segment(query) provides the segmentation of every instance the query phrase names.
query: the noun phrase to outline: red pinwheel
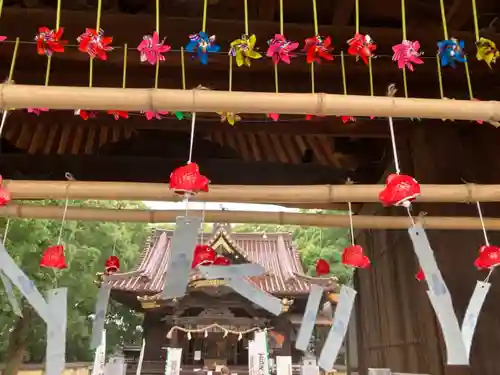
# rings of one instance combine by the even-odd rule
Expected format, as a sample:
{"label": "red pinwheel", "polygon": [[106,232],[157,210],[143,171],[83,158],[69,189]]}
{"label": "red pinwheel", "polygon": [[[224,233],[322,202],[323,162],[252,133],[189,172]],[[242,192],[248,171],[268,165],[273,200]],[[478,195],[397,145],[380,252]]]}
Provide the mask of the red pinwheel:
{"label": "red pinwheel", "polygon": [[356,122],[356,118],[352,116],[341,116],[341,119],[342,123],[347,124],[345,123],[352,122]]}
{"label": "red pinwheel", "polygon": [[105,263],[105,271],[106,275],[110,275],[119,271],[120,269],[120,262],[118,257],[113,255],[112,255],[110,256],[109,256]]}
{"label": "red pinwheel", "polygon": [[129,116],[128,112],[124,111],[113,110],[109,110],[108,113],[109,114],[113,116],[115,120],[119,120],[120,118],[124,119],[128,119],[129,117]]}
{"label": "red pinwheel", "polygon": [[369,267],[371,263],[368,257],[364,253],[363,248],[359,245],[352,245],[345,248],[342,255],[342,264],[359,268],[365,268]]}
{"label": "red pinwheel", "polygon": [[67,268],[63,245],[55,245],[47,248],[44,252],[40,262],[40,266],[48,268],[52,268],[61,270]]}
{"label": "red pinwheel", "polygon": [[47,108],[27,108],[27,112],[30,113],[32,113],[38,116],[42,113],[40,112],[47,112],[50,110]]}
{"label": "red pinwheel", "polygon": [[209,182],[208,178],[200,174],[199,167],[196,163],[188,163],[187,165],[180,167],[173,171],[170,177],[170,188],[177,194],[183,195],[188,194],[193,194],[197,193],[201,191],[208,192],[208,188]]}
{"label": "red pinwheel", "polygon": [[144,35],[142,41],[137,48],[140,53],[140,62],[147,62],[152,65],[155,65],[157,62],[166,60],[163,54],[171,50],[171,46],[164,43],[166,38],[160,41],[158,32],[155,32],[151,35]]}
{"label": "red pinwheel", "polygon": [[482,246],[479,250],[479,254],[474,263],[475,266],[480,270],[496,267],[500,264],[500,248],[495,246]]}
{"label": "red pinwheel", "polygon": [[413,201],[419,196],[421,192],[419,183],[412,177],[407,175],[392,174],[387,177],[385,188],[379,193],[379,199],[384,206],[400,206],[409,207],[412,201]]}
{"label": "red pinwheel", "polygon": [[418,281],[423,281],[425,280],[425,276],[422,268],[420,267],[419,271],[416,273],[415,277],[417,280]]}
{"label": "red pinwheel", "polygon": [[192,268],[195,268],[200,265],[209,265],[213,264],[216,259],[216,254],[215,250],[211,247],[206,245],[197,245],[194,250]]}
{"label": "red pinwheel", "polygon": [[307,63],[312,63],[314,62],[321,63],[321,59],[330,60],[330,61],[334,59],[333,55],[330,52],[334,49],[331,45],[331,39],[329,36],[325,38],[321,36],[316,36],[305,39],[305,45],[302,51],[306,52]]}
{"label": "red pinwheel", "polygon": [[5,36],[0,36],[0,42],[2,42],[6,40],[8,38]]}
{"label": "red pinwheel", "polygon": [[356,57],[356,62],[360,58],[368,65],[368,58],[374,56],[373,53],[377,47],[376,45],[369,35],[364,35],[357,32],[354,37],[346,42],[349,44],[348,52],[349,54]]}
{"label": "red pinwheel", "polygon": [[144,113],[147,120],[149,120],[149,121],[154,119],[161,120],[163,115],[168,115],[169,112],[165,111],[151,112],[153,111],[145,111],[147,112],[142,112]]}
{"label": "red pinwheel", "polygon": [[0,206],[4,206],[8,204],[11,200],[11,195],[10,193],[7,189],[2,186],[3,184],[3,179],[1,175],[0,176]]}
{"label": "red pinwheel", "polygon": [[81,52],[88,53],[91,58],[97,58],[101,60],[107,60],[107,52],[112,51],[113,47],[109,45],[113,42],[113,37],[105,37],[102,29],[97,30],[88,28],[76,39],[79,44],[79,49]]}
{"label": "red pinwheel", "polygon": [[64,32],[64,28],[60,28],[57,30],[47,28],[43,26],[38,28],[38,33],[35,38],[37,45],[37,51],[39,55],[43,55],[52,56],[56,52],[64,52],[65,45],[69,42],[65,40],[61,40]]}
{"label": "red pinwheel", "polygon": [[217,256],[214,261],[213,264],[213,265],[226,266],[231,265],[231,261],[227,258],[223,256]]}
{"label": "red pinwheel", "polygon": [[299,44],[298,42],[292,42],[287,40],[283,35],[279,34],[275,34],[274,38],[268,41],[269,46],[266,55],[272,58],[274,64],[277,64],[281,61],[287,64],[290,64],[290,58],[297,56],[291,52],[298,48]]}
{"label": "red pinwheel", "polygon": [[328,262],[326,260],[322,259],[318,259],[316,263],[315,271],[317,276],[322,276],[326,275],[330,273],[330,266]]}
{"label": "red pinwheel", "polygon": [[95,112],[83,110],[82,110],[79,109],[74,111],[74,114],[81,117],[83,120],[87,120],[91,118],[95,118],[97,116]]}
{"label": "red pinwheel", "polygon": [[276,113],[271,113],[266,115],[267,118],[271,119],[276,122],[279,120],[280,115]]}

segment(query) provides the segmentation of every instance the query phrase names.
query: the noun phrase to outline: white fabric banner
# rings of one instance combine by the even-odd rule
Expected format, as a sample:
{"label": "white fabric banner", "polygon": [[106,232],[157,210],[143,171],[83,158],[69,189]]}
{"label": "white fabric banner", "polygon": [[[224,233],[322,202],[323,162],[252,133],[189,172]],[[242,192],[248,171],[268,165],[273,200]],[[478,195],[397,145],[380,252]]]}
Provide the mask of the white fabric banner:
{"label": "white fabric banner", "polygon": [[167,348],[167,354],[165,370],[165,375],[178,375],[180,374],[180,370],[182,354],[182,348]]}
{"label": "white fabric banner", "polygon": [[292,375],[292,360],[291,356],[276,356],[276,365],[277,375]]}
{"label": "white fabric banner", "polygon": [[268,352],[267,337],[267,331],[258,331],[260,332],[255,332],[252,352],[254,357],[253,364],[253,368],[251,372],[252,375],[270,375]]}
{"label": "white fabric banner", "polygon": [[106,360],[105,362],[106,348],[106,330],[102,331],[101,341],[99,345],[97,347],[95,351],[94,361],[92,371],[92,375],[104,375],[105,373],[105,368]]}

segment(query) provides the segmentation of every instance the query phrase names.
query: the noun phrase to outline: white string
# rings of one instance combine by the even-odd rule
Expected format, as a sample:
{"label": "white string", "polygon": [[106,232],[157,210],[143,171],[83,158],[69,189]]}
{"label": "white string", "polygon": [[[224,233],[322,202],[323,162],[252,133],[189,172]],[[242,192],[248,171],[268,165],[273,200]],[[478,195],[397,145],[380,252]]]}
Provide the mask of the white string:
{"label": "white string", "polygon": [[0,130],[0,138],[3,132],[4,126],[5,125],[8,112],[6,109],[4,112],[3,110],[2,121],[1,119]]}
{"label": "white string", "polygon": [[200,243],[203,244],[204,240],[204,226],[205,218],[206,202],[203,202],[202,214],[201,221],[201,236]]}
{"label": "white string", "polygon": [[193,154],[194,142],[195,130],[196,114],[194,111],[192,114],[191,128],[190,141],[189,155],[188,164],[191,163]]}
{"label": "white string", "polygon": [[394,159],[396,174],[400,175],[400,169],[397,151],[396,144],[395,134],[392,116],[388,118],[389,122],[389,125],[391,140],[394,158]]}
{"label": "white string", "polygon": [[355,243],[354,231],[353,222],[353,217],[352,206],[351,202],[348,202],[349,216],[350,227],[351,239],[352,244],[354,247]]}
{"label": "white string", "polygon": [[10,219],[11,218],[7,219],[5,228],[3,238],[2,243],[5,247],[8,232],[10,225]]}
{"label": "white string", "polygon": [[69,201],[69,194],[70,182],[75,180],[71,173],[67,172],[66,171],[65,176],[68,181],[66,188],[66,197],[64,209],[60,228],[57,243],[59,246],[61,243],[64,226],[66,219],[68,209]]}
{"label": "white string", "polygon": [[488,239],[487,232],[485,226],[483,217],[481,207],[479,202],[476,202],[478,213],[481,223],[483,233],[485,241],[486,246],[490,246],[489,240]]}

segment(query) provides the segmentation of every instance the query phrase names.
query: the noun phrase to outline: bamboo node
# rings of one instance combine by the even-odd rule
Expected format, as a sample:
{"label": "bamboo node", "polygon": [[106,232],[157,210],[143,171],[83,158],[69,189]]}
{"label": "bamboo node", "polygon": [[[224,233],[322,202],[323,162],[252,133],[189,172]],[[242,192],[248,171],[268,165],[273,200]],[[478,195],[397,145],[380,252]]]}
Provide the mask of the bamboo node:
{"label": "bamboo node", "polygon": [[319,94],[315,94],[317,98],[316,111],[316,115],[319,116],[323,116],[324,114],[324,107],[326,100],[326,94],[324,93],[317,93]]}
{"label": "bamboo node", "polygon": [[474,195],[475,185],[474,183],[467,183],[466,181],[465,186],[467,191],[467,195],[465,199],[465,203],[470,204],[473,202]]}
{"label": "bamboo node", "polygon": [[285,220],[285,216],[283,211],[279,211],[278,215],[278,219],[279,225],[285,225],[284,220]]}

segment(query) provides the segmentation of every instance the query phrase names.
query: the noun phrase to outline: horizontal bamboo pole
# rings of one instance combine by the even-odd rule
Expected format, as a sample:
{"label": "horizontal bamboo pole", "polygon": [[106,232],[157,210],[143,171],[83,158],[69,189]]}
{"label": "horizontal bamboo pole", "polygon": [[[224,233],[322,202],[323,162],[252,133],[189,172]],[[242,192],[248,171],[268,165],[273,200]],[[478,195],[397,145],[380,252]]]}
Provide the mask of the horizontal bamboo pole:
{"label": "horizontal bamboo pole", "polygon": [[[237,211],[204,211],[204,221],[208,223],[220,222],[288,225],[323,227],[334,227],[349,228],[350,224],[348,215],[317,214],[305,213]],[[185,215],[185,211],[161,210],[106,209],[93,208],[68,207],[66,220],[89,221],[163,223],[173,223],[177,217]],[[28,218],[61,220],[63,215],[63,207],[57,206],[15,205],[0,207],[0,216],[11,218]],[[454,230],[481,230],[481,224],[479,219],[475,217],[429,217],[425,216],[419,218],[426,229]],[[412,224],[407,216],[402,217],[354,215],[353,220],[355,229],[406,229]],[[492,218],[484,218],[485,225],[488,230],[500,230],[500,219]],[[189,211],[189,215],[202,217],[203,211]]]}
{"label": "horizontal bamboo pole", "polygon": [[18,108],[81,109],[104,110],[151,111],[167,110],[171,111],[204,112],[230,111],[242,113],[266,113],[363,116],[416,118],[500,121],[500,103],[495,101],[483,101],[401,98],[366,96],[350,96],[329,94],[249,92],[230,92],[210,90],[132,89],[52,86],[36,86],[9,84],[1,84],[0,89],[0,109]]}
{"label": "horizontal bamboo pole", "polygon": [[[209,202],[261,203],[274,204],[314,204],[321,205],[339,202],[378,202],[379,192],[383,189],[384,185],[345,185],[270,186],[211,185],[209,193],[200,193],[191,200]],[[180,201],[179,197],[170,190],[168,184],[152,183],[106,182],[78,181],[40,181],[18,180],[4,180],[4,186],[11,192],[13,199],[64,199],[68,198],[74,199],[149,201]],[[500,185],[489,185],[461,184],[459,185],[421,185],[422,195],[418,198],[418,202],[433,203],[500,202]]]}

